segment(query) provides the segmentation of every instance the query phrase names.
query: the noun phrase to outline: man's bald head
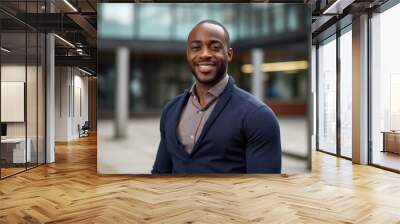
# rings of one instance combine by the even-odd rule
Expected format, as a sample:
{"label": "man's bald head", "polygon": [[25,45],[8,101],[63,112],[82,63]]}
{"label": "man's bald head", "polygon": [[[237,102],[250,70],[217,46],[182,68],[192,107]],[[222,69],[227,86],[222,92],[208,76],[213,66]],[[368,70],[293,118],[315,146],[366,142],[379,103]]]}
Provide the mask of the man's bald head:
{"label": "man's bald head", "polygon": [[197,82],[205,86],[211,87],[224,77],[227,72],[228,63],[232,60],[233,49],[229,47],[229,35],[223,25],[220,24],[214,21],[206,20],[195,25],[189,34],[187,42],[187,60],[191,71],[196,78]]}
{"label": "man's bald head", "polygon": [[225,27],[225,26],[218,22],[214,20],[204,20],[202,21],[201,21],[194,26],[190,32],[189,35],[190,37],[190,33],[197,27],[201,25],[206,23],[215,25],[221,27],[223,29],[225,37],[226,45],[229,50],[230,46],[230,37],[228,31]]}

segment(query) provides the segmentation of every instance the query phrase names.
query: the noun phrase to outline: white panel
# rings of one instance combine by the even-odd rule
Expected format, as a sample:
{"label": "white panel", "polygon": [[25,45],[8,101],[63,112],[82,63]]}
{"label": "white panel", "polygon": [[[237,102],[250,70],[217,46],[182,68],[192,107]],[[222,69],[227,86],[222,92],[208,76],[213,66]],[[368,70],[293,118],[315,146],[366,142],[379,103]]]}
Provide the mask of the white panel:
{"label": "white panel", "polygon": [[78,124],[81,125],[82,125],[80,120],[81,116],[81,88],[79,87],[75,87],[74,102],[74,114],[72,134],[74,137],[79,135],[78,128]]}
{"label": "white panel", "polygon": [[24,82],[1,82],[1,122],[24,122]]}

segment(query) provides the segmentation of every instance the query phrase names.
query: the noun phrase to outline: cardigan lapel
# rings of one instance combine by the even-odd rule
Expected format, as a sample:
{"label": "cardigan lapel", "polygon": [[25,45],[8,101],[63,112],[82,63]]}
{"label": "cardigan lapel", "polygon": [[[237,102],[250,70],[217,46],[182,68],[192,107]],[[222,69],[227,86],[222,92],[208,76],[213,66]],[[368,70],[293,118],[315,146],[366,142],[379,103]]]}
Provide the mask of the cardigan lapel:
{"label": "cardigan lapel", "polygon": [[177,150],[186,158],[190,157],[189,156],[187,152],[185,150],[182,144],[179,139],[177,131],[178,131],[178,127],[183,110],[186,104],[187,100],[189,96],[189,89],[186,89],[183,94],[181,98],[179,100],[176,107],[173,109],[175,110],[172,117],[173,131],[173,136],[175,140],[175,142],[179,149]]}
{"label": "cardigan lapel", "polygon": [[190,156],[191,158],[198,150],[199,146],[210,128],[218,116],[223,110],[231,97],[231,93],[234,86],[234,82],[233,78],[230,77],[227,85],[222,93],[219,97],[217,103],[214,108],[206,122],[199,138],[195,144],[191,153]]}

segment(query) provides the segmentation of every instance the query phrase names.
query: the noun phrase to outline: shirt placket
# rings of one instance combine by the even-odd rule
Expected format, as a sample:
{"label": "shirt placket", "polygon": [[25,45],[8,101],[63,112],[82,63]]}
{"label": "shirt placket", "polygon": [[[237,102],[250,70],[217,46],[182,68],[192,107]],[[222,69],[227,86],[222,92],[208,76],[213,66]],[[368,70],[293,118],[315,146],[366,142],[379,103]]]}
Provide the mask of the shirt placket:
{"label": "shirt placket", "polygon": [[[191,141],[190,154],[196,142],[199,138],[201,134],[203,128],[201,128],[203,124],[206,115],[206,111],[203,111],[200,104],[197,99],[195,95],[191,99],[195,109],[194,114],[195,121],[194,122],[195,126],[193,128],[190,136],[189,136]],[[214,99],[212,95],[208,95],[207,97],[206,95],[206,104],[205,108],[209,108],[213,102]]]}
{"label": "shirt placket", "polygon": [[[200,126],[203,118],[203,112],[201,112],[201,107],[196,98],[196,96],[193,96],[192,101],[195,111],[193,111],[194,115],[194,125],[191,131],[190,138],[190,143],[191,141],[190,148],[190,154],[192,150],[198,138]],[[201,113],[199,113],[200,110]]]}

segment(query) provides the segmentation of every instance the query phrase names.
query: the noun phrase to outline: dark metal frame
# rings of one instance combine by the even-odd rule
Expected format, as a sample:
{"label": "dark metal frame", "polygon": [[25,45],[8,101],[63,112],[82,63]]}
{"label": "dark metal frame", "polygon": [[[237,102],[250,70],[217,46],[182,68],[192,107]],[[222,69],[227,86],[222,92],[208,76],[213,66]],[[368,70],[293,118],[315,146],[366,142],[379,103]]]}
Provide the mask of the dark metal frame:
{"label": "dark metal frame", "polygon": [[368,164],[369,164],[373,165],[372,160],[372,152],[373,154],[372,143],[372,105],[371,101],[372,97],[371,98],[372,88],[372,81],[371,83],[372,78],[371,74],[372,68],[371,62],[372,50],[372,45],[371,38],[372,40],[371,24],[372,14],[370,11],[368,14],[368,36],[367,34],[368,41],[367,46],[368,44],[368,51],[367,56],[368,66],[367,73],[368,71],[367,80],[368,87],[367,88],[368,94],[367,99],[368,97],[367,103],[368,111],[367,118],[368,122],[367,126],[368,144],[368,154],[367,159]]}
{"label": "dark metal frame", "polygon": [[340,158],[341,154],[341,106],[340,108],[341,102],[341,87],[340,89],[341,83],[341,74],[340,53],[340,48],[341,42],[340,38],[341,34],[341,30],[337,29],[336,32],[336,153]]}
{"label": "dark metal frame", "polygon": [[315,93],[316,97],[315,107],[316,114],[315,112],[316,119],[315,123],[316,121],[315,128],[316,126],[315,134],[315,138],[316,150],[320,149],[319,148],[319,140],[318,142],[319,136],[319,117],[318,113],[319,103],[319,96],[318,92],[319,86],[319,78],[318,74],[319,68],[319,62],[318,64],[319,58],[319,44],[316,45],[315,54],[315,76]]}

